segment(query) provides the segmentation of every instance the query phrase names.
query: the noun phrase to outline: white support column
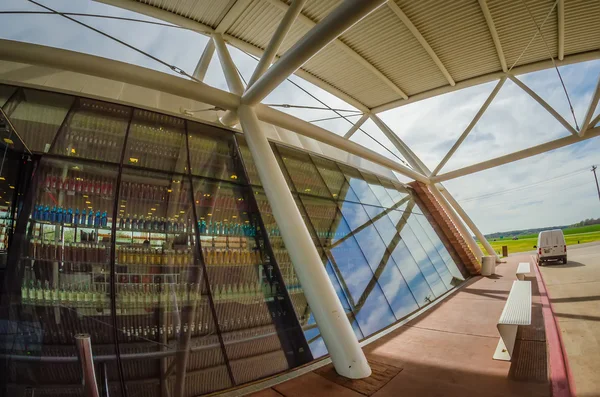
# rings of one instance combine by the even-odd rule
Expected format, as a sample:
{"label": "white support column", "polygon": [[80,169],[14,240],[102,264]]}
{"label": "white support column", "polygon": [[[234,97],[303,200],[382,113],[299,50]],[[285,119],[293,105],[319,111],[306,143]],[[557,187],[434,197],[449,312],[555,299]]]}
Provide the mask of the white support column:
{"label": "white support column", "polygon": [[253,108],[242,104],[238,109],[238,114],[246,139],[275,218],[308,302],[312,310],[325,344],[331,356],[333,364],[338,374],[353,379],[365,378],[371,375],[371,370],[364,354],[360,347],[349,321],[330,281],[309,233],[267,139],[260,127],[259,122]]}
{"label": "white support column", "polygon": [[283,17],[258,63],[248,83],[248,87],[252,86],[265,72],[269,67],[275,58],[282,43],[305,4],[307,0],[293,0]]}
{"label": "white support column", "polygon": [[596,89],[594,95],[591,100],[588,109],[579,134],[582,138],[584,136],[588,128],[593,128],[595,124],[591,120],[594,114],[594,112],[600,100],[600,75],[599,75],[597,84]]}
{"label": "white support column", "polygon": [[344,136],[344,138],[349,139],[350,139],[353,135],[364,123],[369,117],[369,113],[366,113],[362,115],[362,116],[348,131]]}
{"label": "white support column", "polygon": [[440,162],[431,175],[434,176],[440,171],[466,138],[471,131],[477,123],[481,117],[487,109],[505,82],[506,78],[505,77],[500,79],[500,80],[488,97],[480,109],[471,122],[464,131],[456,142],[449,151]]}
{"label": "white support column", "polygon": [[[282,42],[284,40],[296,19],[300,13],[307,0],[294,0],[287,10],[260,59],[247,85],[250,88],[264,73],[269,67],[276,57]],[[237,116],[231,111],[227,111],[221,118],[221,122],[225,125],[230,126],[235,125],[238,121]]]}
{"label": "white support column", "polygon": [[193,73],[193,77],[197,78],[199,80],[203,81],[208,68],[212,59],[215,49],[214,43],[211,39],[209,41],[204,49],[202,54],[195,69]]}
{"label": "white support column", "polygon": [[498,256],[493,248],[465,211],[448,191],[447,189],[440,184],[431,184],[436,187],[446,199],[459,216],[460,216],[482,244],[487,252],[491,256],[495,256],[497,261],[499,260]]}
{"label": "white support column", "polygon": [[482,251],[479,247],[458,215],[450,204],[443,195],[434,184],[429,185],[430,190],[435,197],[442,206],[450,218],[477,259],[481,264],[482,258],[484,255]]}
{"label": "white support column", "polygon": [[[265,134],[262,130],[254,108],[247,105],[240,105],[237,110],[243,132],[276,221],[307,299],[338,374],[353,379],[365,378],[371,375],[371,370],[327,273],[285,179]],[[239,75],[231,72],[233,63],[226,47],[215,40],[215,43],[223,69],[228,69],[225,75],[229,87],[237,87],[242,85]]]}
{"label": "white support column", "polygon": [[236,69],[235,65],[232,59],[224,41],[220,34],[214,33],[212,37],[226,80],[230,92],[241,96],[244,91],[244,87]]}
{"label": "white support column", "polygon": [[411,166],[415,170],[424,174],[425,175],[430,176],[430,171],[412,151],[390,127],[386,124],[375,114],[370,114],[370,117],[378,127],[391,142],[395,146],[405,159]]}
{"label": "white support column", "polygon": [[242,103],[250,105],[257,104],[290,75],[328,44],[356,23],[383,4],[386,0],[345,0],[299,40],[261,77],[242,95]]}
{"label": "white support column", "polygon": [[577,132],[560,114],[538,95],[526,85],[513,75],[507,74],[508,78],[512,80],[516,84],[528,94],[537,102],[568,130],[572,135],[578,136]]}

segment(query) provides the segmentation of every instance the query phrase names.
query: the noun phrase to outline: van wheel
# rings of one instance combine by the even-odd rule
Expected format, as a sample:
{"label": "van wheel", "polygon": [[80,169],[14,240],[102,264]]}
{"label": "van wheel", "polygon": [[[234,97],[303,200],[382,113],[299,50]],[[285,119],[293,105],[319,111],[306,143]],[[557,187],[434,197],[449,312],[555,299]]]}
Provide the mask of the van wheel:
{"label": "van wheel", "polygon": [[541,266],[539,267],[543,266],[543,261],[542,260],[538,260],[538,266]]}
{"label": "van wheel", "polygon": [[567,264],[567,259],[565,256],[563,259],[562,257],[562,262],[563,264]]}

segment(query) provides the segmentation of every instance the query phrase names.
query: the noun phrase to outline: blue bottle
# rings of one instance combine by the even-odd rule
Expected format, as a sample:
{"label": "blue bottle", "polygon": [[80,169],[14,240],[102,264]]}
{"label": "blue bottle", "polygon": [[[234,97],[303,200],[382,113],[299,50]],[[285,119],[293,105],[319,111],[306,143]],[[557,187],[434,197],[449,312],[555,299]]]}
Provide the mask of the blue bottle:
{"label": "blue bottle", "polygon": [[75,213],[73,219],[73,223],[76,225],[78,225],[80,220],[79,210],[77,209],[76,208]]}
{"label": "blue bottle", "polygon": [[207,228],[206,222],[203,220],[202,219],[200,226],[200,233],[202,234],[206,234]]}
{"label": "blue bottle", "polygon": [[101,215],[100,211],[97,211],[95,215],[93,225],[94,223],[94,227],[100,227],[101,223]]}
{"label": "blue bottle", "polygon": [[107,213],[105,210],[102,215],[101,222],[101,226],[103,227],[107,227]]}
{"label": "blue bottle", "polygon": [[57,220],[57,213],[56,208],[54,205],[50,211],[49,221],[52,223],[55,223]]}
{"label": "blue bottle", "polygon": [[66,213],[65,223],[73,223],[73,212],[71,208],[69,208]]}
{"label": "blue bottle", "polygon": [[87,222],[87,226],[93,226],[94,224],[94,215],[93,210],[90,210],[88,213]]}
{"label": "blue bottle", "polygon": [[87,213],[85,209],[84,208],[81,212],[80,223],[81,225],[85,225],[87,220],[87,216],[86,215]]}
{"label": "blue bottle", "polygon": [[58,208],[56,214],[56,222],[60,224],[64,223],[63,222],[63,210],[62,208]]}

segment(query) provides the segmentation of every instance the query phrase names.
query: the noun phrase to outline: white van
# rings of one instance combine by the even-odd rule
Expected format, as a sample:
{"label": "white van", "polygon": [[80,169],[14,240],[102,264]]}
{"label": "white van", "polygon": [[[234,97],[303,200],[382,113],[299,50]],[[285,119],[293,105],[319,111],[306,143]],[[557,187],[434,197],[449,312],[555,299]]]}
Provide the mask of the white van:
{"label": "white van", "polygon": [[554,229],[540,232],[538,238],[537,246],[533,247],[538,249],[537,256],[538,264],[541,266],[544,262],[552,260],[561,260],[563,264],[567,264],[567,249],[563,231],[559,229]]}

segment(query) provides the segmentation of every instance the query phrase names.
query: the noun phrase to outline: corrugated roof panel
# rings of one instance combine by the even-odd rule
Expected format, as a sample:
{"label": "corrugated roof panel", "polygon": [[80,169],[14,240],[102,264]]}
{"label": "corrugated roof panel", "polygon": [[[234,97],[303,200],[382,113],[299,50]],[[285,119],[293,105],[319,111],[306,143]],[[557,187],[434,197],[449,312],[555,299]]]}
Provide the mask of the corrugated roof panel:
{"label": "corrugated roof panel", "polygon": [[182,16],[197,21],[215,28],[224,16],[229,10],[236,0],[148,0],[136,0],[138,1]]}
{"label": "corrugated roof panel", "polygon": [[596,0],[570,0],[565,2],[565,45],[565,55],[582,52],[600,49],[600,1]]}
{"label": "corrugated roof panel", "polygon": [[[231,27],[227,32],[229,34],[263,49],[267,46],[279,24],[285,12],[281,9],[271,4],[267,1],[262,0],[253,2]],[[293,25],[281,46],[278,54],[281,55],[301,37],[311,29],[307,24],[297,21]]]}
{"label": "corrugated roof panel", "polygon": [[557,57],[557,6],[552,12],[543,26],[541,25],[554,4],[554,0],[529,0],[525,3],[520,0],[489,0],[488,5],[497,30],[509,69],[519,57],[523,53],[516,66],[538,61],[550,59],[550,55],[539,33],[527,49],[528,43],[537,31],[536,24],[532,21],[525,5],[526,4],[538,25],[553,57]]}
{"label": "corrugated roof panel", "polygon": [[365,68],[351,58],[342,50],[334,44],[329,44],[328,46],[308,61],[303,67],[303,69],[330,84],[338,88],[354,98],[360,98],[360,101],[370,108],[399,98],[399,96],[387,85],[370,71]]}
{"label": "corrugated roof panel", "polygon": [[477,1],[473,0],[456,0],[449,2],[435,2],[399,0],[395,1],[426,40],[455,81],[463,80],[487,73],[491,70],[496,70],[501,68],[498,56],[484,16]]}
{"label": "corrugated roof panel", "polygon": [[303,9],[302,13],[314,21],[317,22],[324,18],[328,14],[342,2],[339,0],[308,0]]}
{"label": "corrugated roof panel", "polygon": [[[447,85],[447,81],[438,68],[420,44],[389,8],[385,6],[378,9],[354,26],[341,37],[343,41],[385,75],[408,95],[425,90]],[[371,73],[373,77],[381,80]],[[337,63],[333,58],[332,62]]]}

